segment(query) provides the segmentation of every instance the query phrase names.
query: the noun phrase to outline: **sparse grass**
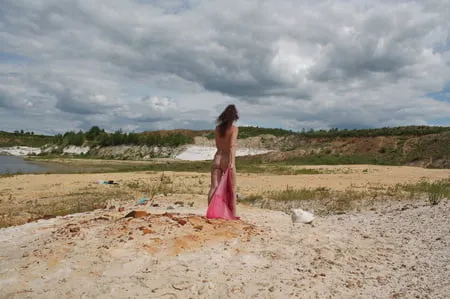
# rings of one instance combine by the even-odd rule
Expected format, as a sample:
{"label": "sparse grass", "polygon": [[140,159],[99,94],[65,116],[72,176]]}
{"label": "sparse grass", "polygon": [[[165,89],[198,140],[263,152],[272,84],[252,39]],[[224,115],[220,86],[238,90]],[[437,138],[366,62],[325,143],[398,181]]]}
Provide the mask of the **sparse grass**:
{"label": "sparse grass", "polygon": [[401,191],[409,193],[409,197],[416,197],[421,195],[425,195],[431,205],[435,205],[439,204],[442,199],[446,198],[450,198],[450,179],[446,179],[438,181],[432,182],[428,182],[424,180],[416,184],[399,184],[395,186],[391,192],[396,192]]}
{"label": "sparse grass", "polygon": [[58,201],[53,201],[50,203],[40,204],[36,201],[31,212],[36,215],[41,215],[39,216],[47,215],[62,216],[70,214],[79,213],[90,211],[97,209],[104,208],[109,200],[112,198],[117,199],[127,199],[126,193],[116,191],[112,194],[110,193],[104,194],[93,192],[87,192],[71,193],[64,198]]}
{"label": "sparse grass", "polygon": [[323,199],[330,196],[330,191],[326,189],[322,188],[312,189],[294,189],[288,186],[285,190],[273,191],[268,192],[267,195],[270,198],[279,201],[291,201],[293,200],[298,201],[316,199],[322,200]]}
{"label": "sparse grass", "polygon": [[[173,194],[198,194],[204,191],[195,183],[202,179],[197,176],[193,176],[187,184],[183,180],[176,182],[170,174],[162,173],[158,176],[153,176],[147,180],[139,180],[126,182],[120,185],[111,185],[106,188],[100,187],[89,187],[83,188],[78,191],[52,197],[42,198],[38,200],[31,200],[23,202],[11,195],[5,194],[0,200],[0,227],[4,227],[26,223],[30,219],[34,219],[42,217],[46,215],[59,216],[90,211],[107,207],[113,204],[118,208],[117,204],[124,202],[137,201],[140,196],[147,197],[151,199],[157,196],[169,196]],[[194,202],[189,202],[187,206],[193,206]]]}
{"label": "sparse grass", "polygon": [[170,176],[161,173],[160,177],[156,181],[152,181],[146,182],[138,181],[128,182],[124,185],[131,190],[140,192],[144,196],[152,198],[156,195],[163,194],[165,197],[169,194],[174,193],[174,189],[173,182]]}
{"label": "sparse grass", "polygon": [[380,200],[393,199],[397,200],[410,199],[426,199],[430,205],[436,205],[445,198],[450,198],[450,180],[440,180],[442,181],[430,182],[423,181],[413,184],[399,184],[389,187],[375,186],[377,187],[360,190],[353,188],[349,188],[344,191],[331,190],[324,187],[313,189],[295,189],[288,186],[282,190],[267,191],[261,194],[253,194],[246,196],[240,202],[260,207],[288,212],[290,208],[304,207],[316,209],[316,213],[322,215],[333,213],[344,213],[355,209],[367,204],[372,204],[376,199]]}
{"label": "sparse grass", "polygon": [[[207,161],[154,161],[143,162],[141,161],[124,161],[93,158],[76,157],[66,160],[59,157],[50,158],[35,157],[27,159],[33,161],[39,161],[42,163],[49,164],[50,168],[55,163],[58,167],[51,172],[55,173],[101,173],[124,172],[139,172],[143,171],[152,172],[166,172],[170,171],[179,172],[210,172],[211,162]],[[92,160],[103,160],[101,163]]]}
{"label": "sparse grass", "polygon": [[294,168],[289,165],[284,165],[277,163],[266,163],[260,164],[254,163],[247,161],[242,161],[236,165],[238,171],[244,173],[259,173],[281,175],[295,175],[322,174],[323,172],[319,170],[315,169],[303,168]]}
{"label": "sparse grass", "polygon": [[356,154],[352,155],[324,154],[316,154],[312,155],[291,158],[283,161],[279,162],[280,164],[297,165],[342,165],[361,164],[384,165],[400,165],[400,162],[386,158],[388,157],[369,155]]}
{"label": "sparse grass", "polygon": [[237,200],[240,202],[247,203],[247,204],[251,204],[261,200],[263,200],[263,195],[259,194],[250,194],[246,196],[245,197],[245,198]]}
{"label": "sparse grass", "polygon": [[5,174],[0,174],[0,178],[4,178],[13,177],[18,174],[13,174],[7,173]]}
{"label": "sparse grass", "polygon": [[141,184],[139,182],[133,181],[134,182],[129,182],[125,184],[128,188],[133,189],[139,189],[141,188]]}
{"label": "sparse grass", "polygon": [[9,226],[22,224],[26,222],[30,219],[36,219],[47,215],[56,216],[62,216],[90,211],[106,207],[111,200],[120,202],[130,200],[129,193],[117,188],[115,188],[108,192],[97,192],[87,189],[54,198],[42,200],[30,200],[23,204],[12,205],[14,199],[11,194],[8,202],[3,205],[0,209],[0,228]]}
{"label": "sparse grass", "polygon": [[[76,158],[77,159],[65,160],[57,159],[58,168],[51,172],[60,173],[101,173],[124,172],[138,172],[142,171],[155,172],[186,172],[209,173],[211,168],[211,161],[167,161],[161,162],[149,161],[148,163],[122,162],[111,160],[106,163],[93,163],[90,159]],[[321,174],[326,173],[321,170],[306,168],[296,168],[283,162],[269,163],[263,162],[257,157],[253,158],[245,157],[247,158],[236,157],[236,168],[239,173],[258,173],[282,175],[294,175]],[[53,159],[32,158],[32,160],[44,161],[51,164]]]}
{"label": "sparse grass", "polygon": [[23,172],[21,171],[11,172],[13,171],[6,170],[5,172],[0,174],[0,178],[12,177],[14,176],[23,174]]}
{"label": "sparse grass", "polygon": [[164,194],[162,195],[166,196],[169,194],[175,193],[175,189],[174,188],[172,179],[168,176],[167,176],[163,173],[162,173],[157,183],[152,185],[149,191],[149,196],[152,197],[159,194]]}
{"label": "sparse grass", "polygon": [[302,189],[294,189],[288,186],[285,190],[281,190],[264,192],[263,194],[253,194],[245,197],[241,202],[262,208],[266,208],[276,210],[280,210],[289,213],[290,208],[296,208],[298,207],[315,209],[317,214],[322,215],[326,215],[332,213],[343,213],[352,210],[356,201],[364,199],[367,195],[363,192],[352,190],[347,190],[343,192],[335,191],[322,187],[311,189],[304,188]]}

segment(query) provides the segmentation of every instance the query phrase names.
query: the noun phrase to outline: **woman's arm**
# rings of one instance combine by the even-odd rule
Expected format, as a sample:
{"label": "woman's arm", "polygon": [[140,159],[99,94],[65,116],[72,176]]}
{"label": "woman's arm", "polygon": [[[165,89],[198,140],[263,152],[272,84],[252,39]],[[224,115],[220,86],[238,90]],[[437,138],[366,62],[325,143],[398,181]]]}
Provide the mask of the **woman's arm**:
{"label": "woman's arm", "polygon": [[231,143],[230,153],[229,162],[229,168],[234,168],[235,166],[235,154],[237,141],[238,131],[239,131],[237,126],[232,128]]}

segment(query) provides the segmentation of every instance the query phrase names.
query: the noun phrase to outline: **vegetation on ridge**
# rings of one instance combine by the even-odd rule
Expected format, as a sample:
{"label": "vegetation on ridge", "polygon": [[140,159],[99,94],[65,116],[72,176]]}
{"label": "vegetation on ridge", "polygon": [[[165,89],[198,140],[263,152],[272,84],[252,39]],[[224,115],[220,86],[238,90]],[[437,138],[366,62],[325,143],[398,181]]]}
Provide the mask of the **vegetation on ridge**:
{"label": "vegetation on ridge", "polygon": [[[341,130],[337,129],[295,132],[281,129],[252,127],[240,127],[239,138],[243,139],[251,137],[261,136],[261,138],[249,143],[276,151],[272,153],[238,159],[244,163],[272,163],[288,165],[300,165],[362,164],[397,165],[415,165],[427,167],[450,168],[450,127],[407,126],[392,128]],[[212,130],[195,131],[189,130],[174,130],[154,131],[139,133],[125,133],[121,131],[109,133],[95,125],[88,131],[68,132],[54,136],[37,135],[31,132],[19,132],[9,133],[0,131],[0,147],[21,145],[26,146],[40,147],[46,144],[58,145],[52,153],[60,154],[65,146],[73,145],[75,146],[104,147],[120,145],[131,145],[173,148],[194,142],[194,137],[200,136],[212,138]],[[88,154],[95,158],[129,159],[131,156],[107,156],[103,153],[99,154],[94,150]],[[144,156],[139,153],[135,155],[130,159],[137,159]],[[271,135],[279,138],[267,138],[262,135]],[[159,150],[156,155],[151,157],[159,157]]]}
{"label": "vegetation on ridge", "polygon": [[[17,146],[26,146],[39,147],[47,144],[70,145],[80,146],[82,145],[97,146],[106,146],[128,144],[128,145],[171,146],[177,146],[192,143],[195,136],[204,136],[210,139],[214,136],[212,130],[169,130],[153,131],[138,133],[126,133],[119,130],[112,133],[109,133],[97,126],[94,126],[86,132],[80,131],[70,131],[53,136],[33,134],[34,132],[15,131],[14,133],[0,131],[0,147]],[[445,132],[450,131],[450,127],[426,126],[410,126],[386,128],[362,129],[342,129],[334,128],[327,130],[308,130],[304,129],[299,132],[277,128],[266,128],[250,126],[239,127],[239,134],[238,138],[242,139],[269,134],[277,137],[294,136],[309,138],[363,137],[392,136],[420,136]]]}

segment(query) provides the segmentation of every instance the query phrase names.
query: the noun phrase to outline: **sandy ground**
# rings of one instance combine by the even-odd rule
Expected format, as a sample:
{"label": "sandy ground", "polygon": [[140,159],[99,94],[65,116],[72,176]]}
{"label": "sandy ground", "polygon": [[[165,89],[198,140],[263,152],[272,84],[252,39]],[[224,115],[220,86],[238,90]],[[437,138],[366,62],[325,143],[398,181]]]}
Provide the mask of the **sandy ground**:
{"label": "sandy ground", "polygon": [[[137,200],[143,197],[151,197],[149,190],[160,184],[161,172],[132,172],[128,173],[86,174],[60,174],[24,175],[0,178],[0,217],[11,217],[14,224],[21,224],[40,215],[33,214],[35,204],[47,205],[64,200],[83,200],[90,197],[103,195],[111,200]],[[339,191],[350,190],[385,189],[400,183],[416,183],[423,179],[431,181],[450,178],[450,169],[426,169],[415,167],[399,167],[364,165],[352,165],[350,166],[297,166],[293,168],[308,168],[320,170],[321,174],[287,175],[244,174],[238,172],[238,182],[237,193],[244,197],[248,195],[261,194],[267,191],[283,190],[287,188],[315,188],[324,187]],[[209,190],[210,178],[208,173],[170,172],[165,172],[164,175],[170,183],[170,191],[177,194],[188,195],[193,199],[204,200]],[[97,180],[112,180],[119,185],[97,185]],[[97,163],[102,161],[93,161]]]}
{"label": "sandy ground", "polygon": [[[188,173],[167,173],[174,186],[185,193],[156,197],[153,202],[143,206],[136,206],[136,200],[141,194],[137,190],[134,198],[119,211],[122,204],[111,202],[115,207],[92,212],[43,220],[0,230],[0,298],[448,298],[450,288],[450,201],[444,200],[435,207],[419,201],[405,201],[393,203],[378,202],[371,210],[316,218],[312,225],[292,224],[290,216],[282,212],[237,205],[241,221],[206,220],[203,216],[206,209],[204,198],[209,183],[208,174]],[[288,176],[253,175],[239,175],[240,193],[255,193],[263,190],[284,189],[288,185],[298,188],[325,186],[339,190],[349,188],[366,188],[371,185],[386,186],[398,183],[415,182],[422,179],[435,180],[449,177],[450,170],[435,170],[410,167],[388,167],[360,165],[340,167],[319,167],[327,174]],[[95,174],[77,175],[25,175],[0,179],[0,190],[3,202],[12,201],[18,204],[28,199],[51,200],[89,188],[98,192],[109,192],[114,188],[123,188],[133,182],[156,182],[161,175],[154,173],[122,173],[102,175]],[[140,218],[124,217],[134,209],[150,213]],[[97,179],[119,180],[119,185],[95,185]],[[193,206],[176,204],[177,201],[194,202]]]}
{"label": "sandy ground", "polygon": [[449,201],[442,202],[439,206],[431,207],[420,203],[379,209],[362,213],[317,218],[313,225],[293,225],[285,213],[238,206],[243,220],[230,222],[203,219],[204,207],[178,207],[168,211],[167,206],[174,203],[159,201],[160,207],[138,207],[152,214],[142,218],[122,218],[130,211],[137,208],[129,205],[122,213],[107,210],[48,220],[0,230],[0,298],[415,298],[445,298],[450,292],[450,234]]}
{"label": "sandy ground", "polygon": [[[281,190],[287,187],[300,188],[309,188],[326,187],[336,190],[345,190],[349,188],[386,187],[395,185],[399,183],[416,183],[423,179],[431,181],[450,178],[450,169],[425,169],[417,167],[407,167],[360,165],[351,165],[349,166],[306,166],[297,168],[319,169],[324,174],[287,175],[242,174],[238,172],[238,191],[244,195],[272,190]],[[143,184],[155,184],[161,176],[161,172],[131,172],[129,173],[85,174],[60,174],[24,175],[0,178],[0,199],[16,199],[15,204],[31,199],[42,199],[58,196],[62,196],[82,190],[95,190],[100,192],[106,188],[119,188],[128,184],[139,182]],[[165,172],[164,175],[169,177],[178,193],[188,193],[207,194],[210,178],[208,173],[170,172]],[[96,186],[96,180],[113,180],[121,186]],[[140,192],[136,191],[136,197]]]}

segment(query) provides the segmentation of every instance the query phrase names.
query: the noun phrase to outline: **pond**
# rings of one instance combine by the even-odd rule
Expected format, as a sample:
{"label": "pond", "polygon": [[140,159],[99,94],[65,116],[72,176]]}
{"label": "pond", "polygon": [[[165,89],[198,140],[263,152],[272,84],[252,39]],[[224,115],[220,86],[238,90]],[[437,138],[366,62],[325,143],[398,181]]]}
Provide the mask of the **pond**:
{"label": "pond", "polygon": [[0,174],[17,173],[40,173],[48,171],[49,169],[43,166],[32,163],[24,160],[23,158],[15,156],[0,156]]}

